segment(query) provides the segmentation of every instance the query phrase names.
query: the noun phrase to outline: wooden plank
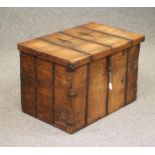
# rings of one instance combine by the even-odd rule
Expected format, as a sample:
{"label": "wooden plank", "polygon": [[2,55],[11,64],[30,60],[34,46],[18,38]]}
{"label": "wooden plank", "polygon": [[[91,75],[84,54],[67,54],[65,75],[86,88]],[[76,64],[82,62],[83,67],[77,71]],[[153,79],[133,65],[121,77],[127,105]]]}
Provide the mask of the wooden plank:
{"label": "wooden plank", "polygon": [[130,48],[129,48],[128,52],[129,50],[128,54],[129,52],[129,58],[128,59],[129,63],[134,61],[138,61],[140,48],[140,44],[138,44],[134,46]]}
{"label": "wooden plank", "polygon": [[20,55],[20,62],[21,78],[21,96],[22,108],[23,112],[24,112],[33,116],[37,115],[36,114],[36,105],[35,101],[36,89],[36,82],[34,76],[35,78],[35,57],[27,55],[21,52]]}
{"label": "wooden plank", "polygon": [[42,83],[38,83],[37,88],[37,118],[41,119],[42,120],[51,124],[53,119],[53,112],[52,114],[53,110],[52,112],[53,108],[53,104],[52,102],[53,96],[52,87],[51,87],[46,84]]}
{"label": "wooden plank", "polygon": [[58,111],[66,111],[67,113],[68,107],[68,102],[67,93],[69,88],[68,73],[67,75],[65,67],[61,66],[56,64],[55,67],[55,112]]}
{"label": "wooden plank", "polygon": [[133,47],[131,47],[128,51],[129,54],[128,58],[129,56],[128,60],[129,58],[128,65],[128,70],[127,74],[128,78],[127,85],[127,89],[126,104],[128,104],[134,101],[135,99],[136,101],[137,95],[137,87],[138,71],[138,63],[139,51],[140,47],[141,46],[137,45]]}
{"label": "wooden plank", "polygon": [[23,112],[24,112],[35,117],[36,113],[36,109],[35,96],[35,80],[33,78],[29,77],[22,76],[21,79],[21,91],[22,89],[21,93],[22,103],[22,108]]}
{"label": "wooden plank", "polygon": [[61,66],[57,65],[55,67],[55,126],[64,130],[70,133],[71,133],[79,129],[84,126],[85,122],[85,116],[86,88],[86,66],[81,67],[79,68],[74,72],[66,72],[65,68]]}
{"label": "wooden plank", "polygon": [[137,95],[137,83],[138,73],[138,69],[137,69],[133,67],[132,68],[130,67],[135,65],[132,65],[135,63],[133,63],[129,65],[128,68],[128,76],[127,91],[127,97],[126,104],[128,104],[134,101],[135,99],[136,101]]}
{"label": "wooden plank", "polygon": [[[117,110],[123,106],[125,105],[125,92],[126,84],[125,86],[126,78],[126,67],[124,67],[128,64],[125,64],[122,68],[122,64],[124,64],[124,61],[127,62],[127,52],[125,51],[119,53],[118,53],[111,56],[111,77],[110,77],[112,85],[112,89],[109,89],[108,109],[108,113],[111,113]],[[116,69],[115,65],[116,67],[118,63],[118,67]],[[120,53],[121,53],[122,56],[120,56]],[[117,58],[119,57],[120,59]]]}
{"label": "wooden plank", "polygon": [[53,63],[46,61],[42,59],[39,59],[38,57],[37,62],[37,80],[42,81],[43,81],[47,82],[51,84],[52,82],[53,77],[52,74]]}
{"label": "wooden plank", "polygon": [[53,119],[53,84],[52,86],[53,78],[53,64],[49,62],[45,61],[41,59],[37,59],[37,118],[38,118],[42,120],[51,124]]}
{"label": "wooden plank", "polygon": [[35,77],[35,71],[34,58],[35,60],[34,56],[29,55],[22,52],[21,52],[20,56],[20,60],[21,64],[19,65],[21,65],[20,69],[21,67],[21,72],[32,77]]}
{"label": "wooden plank", "polygon": [[85,65],[81,67],[76,70],[71,74],[73,74],[72,76],[71,83],[72,81],[69,93],[69,97],[71,98],[72,102],[74,109],[73,107],[73,112],[79,112],[79,111],[84,113],[85,112],[86,102],[85,104],[86,100],[86,95],[87,79],[87,66]]}
{"label": "wooden plank", "polygon": [[87,124],[89,124],[100,118],[101,118],[106,115],[106,106],[107,88],[107,61],[105,57],[104,59],[98,60],[94,62],[91,63],[89,69],[89,81],[88,98],[88,112]]}
{"label": "wooden plank", "polygon": [[91,30],[90,29],[88,33],[88,29],[84,27],[77,27],[75,28],[74,28],[63,31],[64,34],[67,34],[73,37],[75,37],[79,39],[83,39],[83,40],[87,41],[87,40],[104,46],[108,46],[117,49],[115,50],[120,50],[128,47],[132,45],[131,44],[130,40],[129,40],[122,38],[110,35],[111,34],[105,33],[101,33],[97,31]]}
{"label": "wooden plank", "polygon": [[115,36],[121,37],[132,40],[132,45],[134,45],[140,42],[144,41],[145,38],[144,35],[133,32],[129,32],[129,31],[117,28],[112,27],[108,25],[96,23],[95,22],[91,22],[82,26],[89,29],[89,30],[93,30],[105,33],[108,33]]}
{"label": "wooden plank", "polygon": [[111,58],[111,66],[110,66],[112,70],[116,70],[122,67],[124,67],[125,69],[127,57],[127,50],[122,50],[124,51],[121,51],[117,53],[112,55]]}

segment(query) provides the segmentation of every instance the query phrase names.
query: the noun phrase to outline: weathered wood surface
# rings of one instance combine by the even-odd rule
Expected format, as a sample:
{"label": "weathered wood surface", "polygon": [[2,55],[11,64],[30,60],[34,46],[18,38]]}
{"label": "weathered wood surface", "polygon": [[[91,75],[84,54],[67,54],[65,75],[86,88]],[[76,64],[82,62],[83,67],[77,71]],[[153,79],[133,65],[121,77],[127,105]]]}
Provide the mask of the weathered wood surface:
{"label": "weathered wood surface", "polygon": [[126,100],[126,104],[128,104],[135,100],[136,100],[137,96],[137,87],[138,71],[138,61],[139,55],[140,45],[137,45],[133,47],[128,50],[128,65],[127,78],[128,76],[127,81],[127,89]]}
{"label": "weathered wood surface", "polygon": [[100,118],[101,118],[106,115],[106,106],[107,88],[107,59],[105,58],[91,63],[89,66],[89,74],[88,85],[89,83],[88,90],[88,99],[87,122],[85,122],[89,124],[91,123]]}
{"label": "weathered wood surface", "polygon": [[35,62],[35,57],[22,53],[20,53],[20,60],[21,76],[21,96],[22,110],[27,113],[33,116],[36,116],[36,102],[34,97],[36,92],[35,91],[36,80],[35,79],[35,68],[34,64]]}
{"label": "weathered wood surface", "polygon": [[86,99],[86,92],[87,80],[86,82],[87,76],[87,71],[86,66],[81,67],[75,71],[73,72],[66,72],[66,70],[63,66],[56,65],[55,70],[55,125],[60,128],[64,129],[64,130],[72,133],[73,132],[80,129],[81,128],[85,125],[85,117]]}
{"label": "weathered wood surface", "polygon": [[125,102],[125,95],[126,89],[125,91],[126,75],[126,69],[127,55],[127,51],[121,51],[121,52],[114,54],[110,56],[110,64],[111,76],[112,90],[109,90],[109,92],[108,113],[111,113],[117,110],[121,107],[124,106]]}
{"label": "weathered wood surface", "polygon": [[61,129],[69,133],[73,133],[78,130],[113,112],[130,103],[136,100],[137,94],[138,62],[140,46],[140,42],[144,40],[144,36],[139,34],[130,32],[123,30],[114,28],[106,25],[94,23],[89,23],[84,25],[41,37],[25,42],[19,44],[20,54],[21,86],[21,96],[22,110],[26,113]]}

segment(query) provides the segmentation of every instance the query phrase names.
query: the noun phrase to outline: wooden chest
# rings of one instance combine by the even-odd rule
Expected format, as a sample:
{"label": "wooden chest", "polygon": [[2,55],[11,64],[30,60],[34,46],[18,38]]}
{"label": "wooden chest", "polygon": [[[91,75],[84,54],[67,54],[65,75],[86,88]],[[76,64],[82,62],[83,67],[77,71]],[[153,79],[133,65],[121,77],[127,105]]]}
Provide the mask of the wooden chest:
{"label": "wooden chest", "polygon": [[44,36],[27,41],[18,44],[18,48],[20,52],[21,80],[21,95],[22,111],[57,127],[69,133],[73,133],[78,130],[113,112],[130,103],[136,99],[137,89],[138,59],[140,47],[140,42],[144,41],[144,35],[139,34],[116,28],[102,24],[92,22],[87,24]]}

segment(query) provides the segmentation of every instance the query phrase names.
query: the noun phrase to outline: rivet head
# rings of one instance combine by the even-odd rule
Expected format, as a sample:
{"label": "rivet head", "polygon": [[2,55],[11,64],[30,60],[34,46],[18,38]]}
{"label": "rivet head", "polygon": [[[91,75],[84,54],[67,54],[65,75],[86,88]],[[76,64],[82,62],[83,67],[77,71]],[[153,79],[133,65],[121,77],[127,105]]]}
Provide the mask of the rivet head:
{"label": "rivet head", "polygon": [[67,69],[67,71],[74,71],[76,67],[76,64],[68,64]]}

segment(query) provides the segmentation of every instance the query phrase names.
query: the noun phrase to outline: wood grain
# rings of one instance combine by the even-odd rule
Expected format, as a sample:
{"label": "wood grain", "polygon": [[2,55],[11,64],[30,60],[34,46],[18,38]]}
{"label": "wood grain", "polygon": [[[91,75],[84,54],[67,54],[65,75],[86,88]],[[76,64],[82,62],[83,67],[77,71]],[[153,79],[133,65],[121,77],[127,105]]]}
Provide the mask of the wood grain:
{"label": "wood grain", "polygon": [[55,125],[60,128],[61,128],[70,133],[71,133],[79,129],[84,126],[85,122],[85,118],[86,94],[86,66],[81,67],[74,72],[66,72],[65,68],[61,66],[57,65],[56,64],[55,71]]}
{"label": "wood grain", "polygon": [[22,73],[23,73],[32,77],[35,77],[35,64],[34,66],[35,57],[24,53],[22,53],[24,52],[20,53],[20,60],[21,64],[20,62],[21,67],[20,68]]}
{"label": "wood grain", "polygon": [[127,52],[125,51],[121,51],[123,52],[120,52],[111,56],[111,76],[112,74],[111,80],[112,86],[112,90],[109,89],[108,112],[109,113],[111,113],[117,110],[123,106],[125,105],[125,88],[126,76],[126,72]]}
{"label": "wood grain", "polygon": [[131,46],[131,44],[129,40],[125,39],[115,36],[110,35],[106,33],[97,32],[92,30],[91,29],[89,33],[88,33],[86,28],[84,27],[78,27],[74,28],[64,31],[64,33],[77,38],[86,40],[105,46],[115,48],[115,50],[120,50],[124,48],[126,48],[130,46]]}
{"label": "wood grain", "polygon": [[39,59],[37,59],[37,102],[37,118],[38,118],[51,124],[53,119],[53,82],[53,64],[49,62]]}
{"label": "wood grain", "polygon": [[56,45],[50,43],[39,39],[36,39],[32,40],[18,44],[18,47],[20,50],[29,54],[36,55],[41,58],[54,62],[56,62],[65,66],[69,65],[68,64],[68,63],[72,63],[77,62],[82,59],[84,62],[88,62],[89,60],[90,55],[78,52],[74,50],[70,49],[66,48],[68,47],[63,47]]}
{"label": "wood grain", "polygon": [[107,83],[107,61],[106,59],[102,59],[97,61],[96,61],[90,64],[89,71],[89,81],[88,98],[88,109],[87,124],[89,124],[102,117],[106,115],[106,107]]}
{"label": "wood grain", "polygon": [[115,36],[125,38],[128,40],[131,40],[132,41],[132,45],[134,45],[140,42],[144,41],[145,38],[144,35],[133,32],[130,32],[126,30],[118,28],[113,27],[105,24],[100,24],[95,22],[91,22],[82,26],[89,29],[89,30],[93,30],[98,31],[103,33],[107,33],[112,35]]}
{"label": "wood grain", "polygon": [[134,101],[135,99],[136,101],[137,95],[137,87],[138,71],[138,59],[139,55],[140,45],[138,45],[131,47],[128,51],[129,55],[128,53],[129,57],[128,55],[128,70],[127,74],[128,78],[127,83],[127,99],[126,104],[128,104]]}
{"label": "wood grain", "polygon": [[21,53],[20,56],[20,62],[21,78],[21,96],[22,108],[23,112],[25,112],[33,116],[36,116],[36,100],[35,102],[36,89],[35,72],[35,57],[27,55],[23,53]]}
{"label": "wood grain", "polygon": [[[101,57],[103,52],[108,51],[112,48],[104,45],[101,45],[94,42],[89,42],[88,40],[84,40],[70,36],[66,34],[60,33],[56,33],[52,35],[49,35],[39,38],[45,41],[47,41],[52,44],[55,44],[61,47],[66,47],[72,50],[74,50],[80,53],[87,54],[85,55],[90,56],[95,60],[99,58],[97,57]],[[102,54],[101,52],[102,50]]]}
{"label": "wood grain", "polygon": [[22,111],[28,114],[52,125],[69,133],[73,133],[107,115],[136,100],[137,96],[138,63],[140,44],[144,39],[143,35],[116,28],[102,24],[92,22],[87,24],[44,36],[17,44],[20,51],[21,92]]}

